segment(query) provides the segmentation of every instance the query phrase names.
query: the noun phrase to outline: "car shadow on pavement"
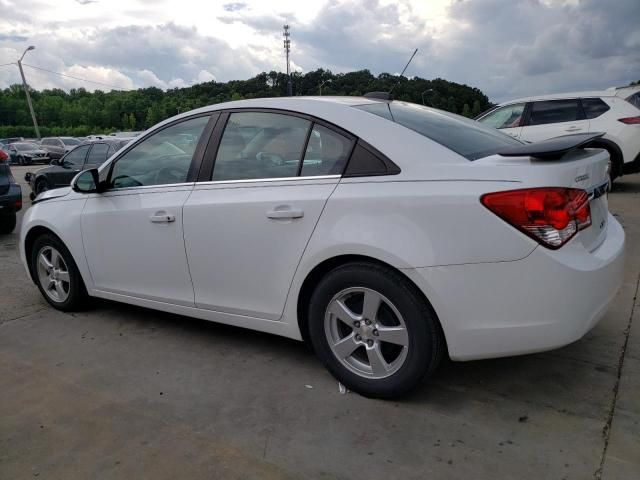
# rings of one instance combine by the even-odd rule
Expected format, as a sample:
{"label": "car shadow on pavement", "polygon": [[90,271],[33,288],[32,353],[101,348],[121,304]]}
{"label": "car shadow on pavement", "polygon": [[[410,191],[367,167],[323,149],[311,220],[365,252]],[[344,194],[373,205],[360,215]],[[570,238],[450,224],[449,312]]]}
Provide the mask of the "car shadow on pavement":
{"label": "car shadow on pavement", "polygon": [[[591,342],[588,335],[583,339],[562,349],[544,353],[479,361],[457,362],[445,359],[432,377],[412,393],[395,402],[428,406],[448,412],[464,410],[479,402],[490,403],[506,399],[515,406],[514,414],[521,418],[538,409],[550,409],[556,412],[592,417],[595,408],[599,415],[607,409],[612,383],[615,378],[615,369],[581,358],[590,356]],[[99,299],[93,311],[101,320],[117,321],[117,328],[129,335],[162,335],[167,341],[191,344],[205,356],[219,348],[229,353],[229,364],[224,368],[235,369],[233,357],[243,358],[242,375],[257,375],[256,382],[260,380],[260,367],[275,357],[280,368],[286,369],[291,382],[304,383],[303,378],[316,384],[318,389],[322,385],[337,385],[306,344],[282,337],[241,328]],[[321,393],[328,396],[339,395],[337,387]],[[313,382],[309,376],[321,376]]]}
{"label": "car shadow on pavement", "polygon": [[624,180],[630,177],[625,176],[621,179],[616,180],[613,184],[611,190],[612,193],[640,193],[640,183],[636,182],[626,181]]}

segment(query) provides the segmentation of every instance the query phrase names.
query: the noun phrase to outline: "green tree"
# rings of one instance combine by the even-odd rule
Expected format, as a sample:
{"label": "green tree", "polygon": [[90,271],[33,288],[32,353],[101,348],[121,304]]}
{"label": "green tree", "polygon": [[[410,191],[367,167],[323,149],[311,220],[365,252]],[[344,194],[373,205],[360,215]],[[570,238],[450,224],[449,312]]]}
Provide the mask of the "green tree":
{"label": "green tree", "polygon": [[469,118],[471,115],[471,110],[468,104],[466,102],[463,107],[462,114],[464,116]]}

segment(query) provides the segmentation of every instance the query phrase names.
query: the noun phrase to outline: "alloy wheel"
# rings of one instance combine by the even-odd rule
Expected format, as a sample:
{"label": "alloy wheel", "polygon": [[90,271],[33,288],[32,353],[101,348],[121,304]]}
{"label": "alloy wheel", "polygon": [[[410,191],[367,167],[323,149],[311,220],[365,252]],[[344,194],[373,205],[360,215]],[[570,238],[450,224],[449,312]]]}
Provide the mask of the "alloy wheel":
{"label": "alloy wheel", "polygon": [[63,302],[68,299],[70,292],[70,276],[68,268],[62,256],[58,250],[51,246],[45,246],[39,252],[37,258],[37,270],[39,281],[44,291],[49,298],[55,302]]}
{"label": "alloy wheel", "polygon": [[359,376],[371,379],[379,379],[391,376],[399,370],[405,362],[409,347],[409,333],[403,317],[398,310],[385,296],[374,290],[363,287],[343,289],[332,298],[325,312],[324,329],[327,341],[332,352],[344,367]]}

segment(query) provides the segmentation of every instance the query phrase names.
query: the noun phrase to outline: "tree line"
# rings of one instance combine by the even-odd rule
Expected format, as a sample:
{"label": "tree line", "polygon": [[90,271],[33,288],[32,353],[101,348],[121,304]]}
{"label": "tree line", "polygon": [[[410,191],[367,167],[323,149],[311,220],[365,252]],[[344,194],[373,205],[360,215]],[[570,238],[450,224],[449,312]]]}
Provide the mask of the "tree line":
{"label": "tree line", "polygon": [[[37,91],[31,90],[32,101],[42,136],[85,136],[91,134],[118,131],[144,130],[164,119],[180,113],[204,106],[227,101],[252,98],[285,96],[287,91],[287,77],[285,73],[272,71],[261,73],[247,80],[236,80],[225,82],[207,82],[184,88],[176,88],[165,91],[155,87],[126,91],[113,90],[108,92],[97,90],[91,93],[83,88],[72,89],[68,92],[58,89]],[[336,74],[323,68],[306,73],[293,72],[291,80],[294,95],[361,95],[373,91],[389,91],[393,87],[394,98],[426,105],[472,117],[491,106],[488,97],[479,89],[438,78],[429,80],[418,77],[409,78],[383,73],[376,76],[367,70]],[[35,134],[22,85],[16,84],[0,91],[0,138],[16,136],[34,137]]]}

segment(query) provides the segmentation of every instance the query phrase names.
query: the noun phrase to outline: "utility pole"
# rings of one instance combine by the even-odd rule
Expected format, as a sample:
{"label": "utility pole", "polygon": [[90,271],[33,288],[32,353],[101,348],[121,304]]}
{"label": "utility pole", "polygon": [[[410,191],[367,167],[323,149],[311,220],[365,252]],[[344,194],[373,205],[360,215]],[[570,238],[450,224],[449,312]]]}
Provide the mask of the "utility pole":
{"label": "utility pole", "polygon": [[287,84],[287,95],[292,97],[292,84],[291,80],[290,59],[290,38],[289,25],[285,24],[283,27],[283,38],[284,48],[286,55],[286,62]]}
{"label": "utility pole", "polygon": [[34,126],[35,131],[36,135],[39,140],[41,139],[40,133],[32,103],[27,82],[26,81],[22,65],[22,61],[27,52],[35,49],[35,46],[29,46],[23,53],[21,57],[18,61],[18,65],[22,80],[27,100],[28,105]]}

